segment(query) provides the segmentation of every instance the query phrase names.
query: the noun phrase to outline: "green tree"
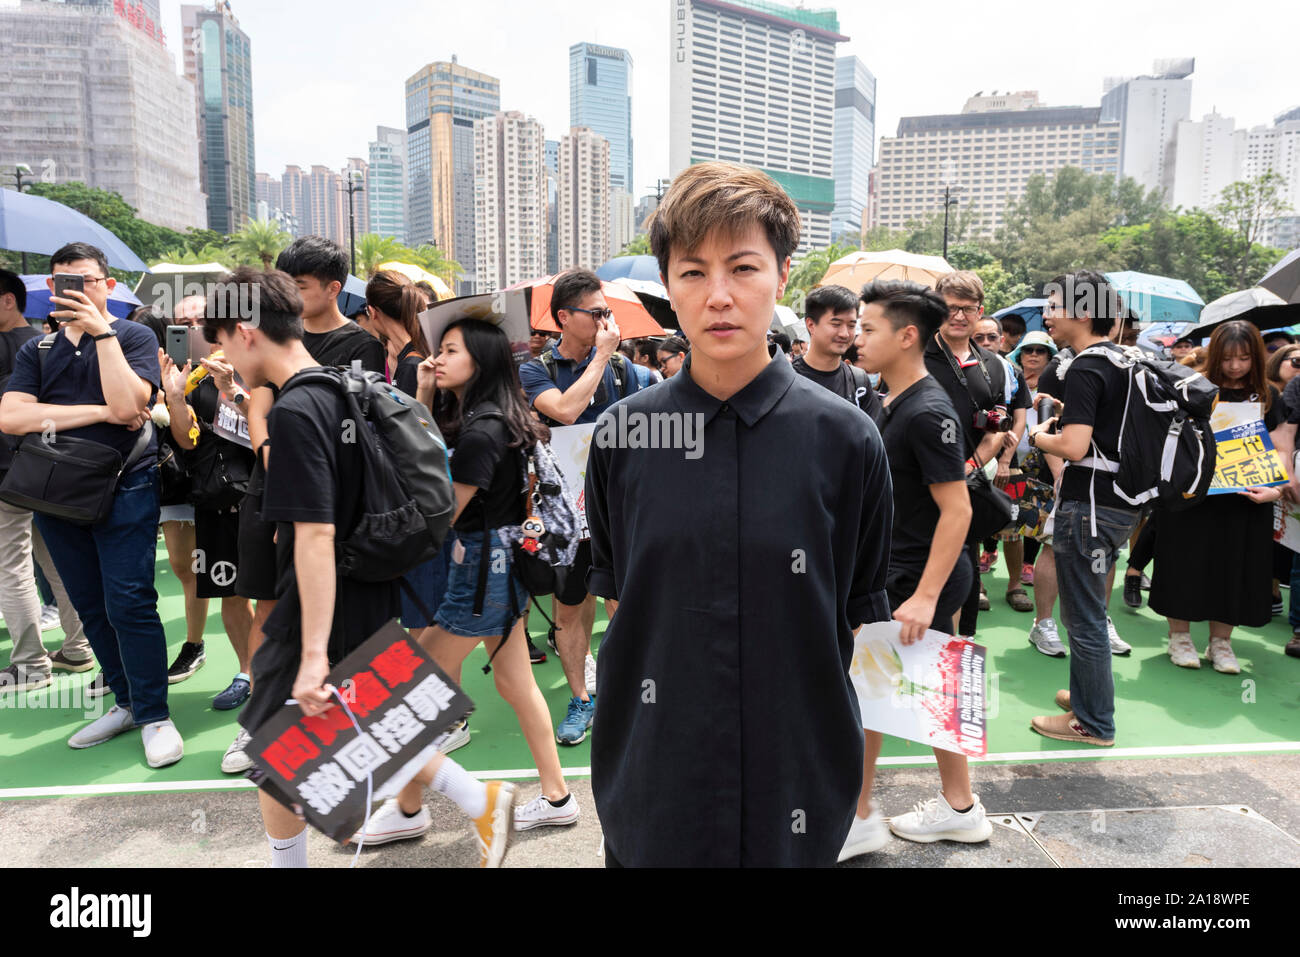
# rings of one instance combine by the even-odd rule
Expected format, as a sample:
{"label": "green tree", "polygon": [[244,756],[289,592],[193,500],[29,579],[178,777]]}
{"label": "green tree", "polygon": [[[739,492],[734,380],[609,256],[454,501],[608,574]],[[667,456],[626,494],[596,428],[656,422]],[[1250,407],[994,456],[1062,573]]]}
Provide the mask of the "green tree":
{"label": "green tree", "polygon": [[242,264],[255,265],[260,262],[262,269],[269,270],[280,252],[291,243],[292,237],[279,223],[272,221],[262,221],[253,219],[246,222],[238,231],[230,236],[228,247],[234,258]]}
{"label": "green tree", "polygon": [[232,270],[238,265],[245,264],[237,261],[229,248],[223,243],[210,243],[195,250],[182,246],[165,251],[160,255],[149,260],[149,265],[153,267],[163,263],[178,265],[197,265],[211,263],[218,263]]}
{"label": "green tree", "polygon": [[821,280],[833,262],[851,253],[859,251],[856,245],[837,242],[825,248],[808,252],[796,265],[792,265],[788,279],[786,291],[781,301],[785,305],[791,306],[797,312],[801,311],[804,298]]}
{"label": "green tree", "polygon": [[632,239],[629,243],[625,244],[618,255],[621,256],[652,255],[648,234],[641,234]]}
{"label": "green tree", "polygon": [[1231,274],[1238,288],[1245,288],[1257,278],[1254,273],[1253,252],[1265,226],[1271,221],[1291,210],[1283,192],[1286,186],[1284,178],[1272,169],[1252,180],[1235,182],[1224,188],[1213,214],[1234,236],[1234,268]]}
{"label": "green tree", "polygon": [[444,252],[438,247],[430,244],[425,244],[409,251],[409,257],[402,258],[438,276],[451,286],[457,277],[463,274],[463,269],[457,261],[448,258]]}
{"label": "green tree", "polygon": [[996,259],[972,268],[983,284],[985,296],[984,307],[986,313],[991,314],[1032,296],[1033,288],[1026,283],[1018,281]]}
{"label": "green tree", "polygon": [[84,183],[75,181],[64,183],[35,183],[28,192],[53,200],[78,211],[111,231],[142,259],[147,261],[161,254],[164,250],[186,244],[186,234],[139,219],[134,208],[127,203],[120,194],[88,186]]}
{"label": "green tree", "polygon": [[369,233],[357,238],[356,261],[358,271],[367,279],[374,275],[380,264],[393,261],[403,261],[413,253],[410,249],[392,237],[388,237],[373,233]]}

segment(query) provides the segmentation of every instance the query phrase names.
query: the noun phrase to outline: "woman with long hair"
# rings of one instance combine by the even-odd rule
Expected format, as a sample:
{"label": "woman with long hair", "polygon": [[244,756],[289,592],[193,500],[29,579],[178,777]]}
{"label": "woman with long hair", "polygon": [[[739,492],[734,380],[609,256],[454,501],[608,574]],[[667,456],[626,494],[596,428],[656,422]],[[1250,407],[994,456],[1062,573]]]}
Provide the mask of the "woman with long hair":
{"label": "woman with long hair", "polygon": [[429,350],[417,316],[428,307],[425,294],[407,277],[398,272],[383,270],[371,277],[366,286],[365,320],[358,323],[385,343],[390,381],[401,391],[414,397],[417,389],[417,369],[420,363],[429,356]]}
{"label": "woman with long hair", "polygon": [[[1272,613],[1270,583],[1273,576],[1272,543],[1273,503],[1282,495],[1279,487],[1249,489],[1238,493],[1207,496],[1200,504],[1176,515],[1176,520],[1162,521],[1156,538],[1153,581],[1149,599],[1150,608],[1169,620],[1169,657],[1179,667],[1200,668],[1200,659],[1190,632],[1192,622],[1209,621],[1209,642],[1206,657],[1217,671],[1234,675],[1241,671],[1229,642],[1235,626],[1261,627],[1269,623]],[[1219,388],[1218,402],[1255,403],[1267,429],[1272,432],[1284,419],[1279,392],[1266,381],[1264,344],[1257,328],[1243,321],[1230,321],[1218,327],[1211,338],[1204,375]]]}
{"label": "woman with long hair", "polygon": [[1265,371],[1268,382],[1282,394],[1285,409],[1289,412],[1295,403],[1296,389],[1288,389],[1288,385],[1300,371],[1300,344],[1288,344],[1278,349],[1268,357]]}
{"label": "woman with long hair", "polygon": [[[455,517],[449,538],[452,560],[447,587],[431,626],[418,640],[444,671],[459,682],[463,660],[482,643],[486,647],[497,690],[515,712],[539,773],[543,793],[532,801],[515,808],[515,827],[521,830],[543,825],[565,825],[578,821],[579,807],[564,781],[546,702],[533,676],[524,633],[529,596],[513,573],[512,537],[525,517],[525,455],[545,430],[532,416],[521,393],[508,338],[500,328],[479,319],[462,319],[451,323],[442,335],[436,355],[420,365],[421,382],[427,395],[430,376],[438,389],[456,396],[457,418],[446,431],[456,438],[450,466],[456,498]],[[415,783],[375,814],[366,843],[417,837],[431,826]]]}

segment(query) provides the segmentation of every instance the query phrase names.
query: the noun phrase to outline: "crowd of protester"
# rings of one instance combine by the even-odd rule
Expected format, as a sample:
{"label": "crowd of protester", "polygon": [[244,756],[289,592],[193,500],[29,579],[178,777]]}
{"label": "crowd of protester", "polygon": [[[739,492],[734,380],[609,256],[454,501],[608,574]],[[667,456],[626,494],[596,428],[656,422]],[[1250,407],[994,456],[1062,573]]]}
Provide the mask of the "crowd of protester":
{"label": "crowd of protester", "polygon": [[[1273,501],[1300,493],[1300,484],[1211,497],[1184,511],[1134,507],[1111,492],[1105,462],[1118,460],[1125,373],[1096,352],[1133,343],[1133,318],[1102,275],[1084,270],[1049,283],[1042,330],[986,315],[980,277],[959,270],[932,288],[901,281],[815,288],[803,304],[806,339],[769,328],[799,234],[797,210],[763,174],[709,162],[678,177],[651,225],[651,243],[682,328],[662,337],[623,340],[596,275],[576,269],[555,278],[549,313],[562,334],[533,330],[522,365],[497,324],[457,318],[429,340],[419,318],[437,297],[397,272],[376,272],[354,318],[337,308],[349,264],[341,247],[317,236],[293,241],[269,271],[241,268],[222,282],[258,289],[259,317],[249,324],[194,296],[167,312],[149,304],[116,321],[105,308],[114,283],[101,250],[73,242],[51,256],[51,274],[81,276],[83,291],[57,294],[45,336],[25,319],[26,292],[19,277],[0,270],[1,473],[18,439],[50,429],[115,448],[126,463],[105,519],[90,526],[0,502],[0,610],[13,643],[0,694],[46,688],[56,672],[98,671],[86,691],[115,703],[67,742],[85,749],[139,727],[148,765],[164,768],[185,754],[167,691],[205,666],[209,603],[214,598],[238,669],[211,707],[239,714],[221,771],[248,772],[250,735],[291,698],[310,716],[329,708],[328,668],[394,617],[453,679],[478,646],[488,649],[495,688],[514,713],[538,771],[540,794],[516,804],[513,784],[479,781],[447,755],[476,741],[466,720],[441,736],[437,757],[356,834],[368,845],[419,837],[433,826],[421,792],[427,785],[454,801],[473,822],[485,866],[500,863],[511,828],[574,824],[581,811],[562,774],[559,750],[593,736],[594,791],[609,864],[817,864],[879,850],[889,838],[985,842],[992,832],[963,756],[936,749],[939,794],[888,820],[871,795],[883,735],[857,726],[846,668],[856,627],[893,618],[909,644],[929,629],[977,640],[999,549],[1008,574],[1003,600],[1026,621],[1026,639],[1041,654],[1069,660],[1069,685],[1031,726],[1045,737],[1107,747],[1117,738],[1110,656],[1131,654],[1108,611],[1119,550],[1129,547],[1122,600],[1167,618],[1172,665],[1221,671],[1237,674],[1233,628],[1258,628],[1283,611],[1280,586],[1292,588],[1290,656],[1300,656],[1299,556],[1272,542]],[[348,409],[338,394],[303,373],[320,365],[376,372],[430,410],[451,453],[456,518],[439,554],[395,581],[361,582],[335,573],[333,542],[357,513],[364,471],[358,448],[334,440]],[[679,452],[592,447],[585,488],[589,534],[547,598],[530,596],[510,567],[509,536],[525,519],[526,452],[560,426],[597,423],[618,402],[634,413],[701,413],[709,454],[686,466]],[[1288,462],[1300,417],[1300,343],[1232,321],[1216,329],[1206,348],[1180,339],[1171,357],[1202,372],[1224,401],[1255,402]],[[1040,529],[972,540],[969,477],[984,469],[998,488],[1028,477],[1053,490],[1053,515]],[[306,865],[305,831],[298,817],[263,792],[260,804],[275,866]],[[154,578],[159,536],[184,598],[185,639],[170,665]],[[558,656],[570,697],[562,715],[550,715],[532,667]],[[179,366],[167,350],[168,327],[191,327],[206,352]],[[794,582],[777,571],[790,542],[826,565]],[[798,807],[819,824],[805,836],[770,824]],[[591,642],[599,597],[610,621],[598,663]],[[553,622],[544,642],[528,633],[530,604]],[[226,406],[247,431],[244,440],[215,425]],[[60,625],[66,638],[49,652],[40,632]],[[647,675],[659,689],[656,708],[642,707]],[[764,701],[782,701],[777,727]]]}

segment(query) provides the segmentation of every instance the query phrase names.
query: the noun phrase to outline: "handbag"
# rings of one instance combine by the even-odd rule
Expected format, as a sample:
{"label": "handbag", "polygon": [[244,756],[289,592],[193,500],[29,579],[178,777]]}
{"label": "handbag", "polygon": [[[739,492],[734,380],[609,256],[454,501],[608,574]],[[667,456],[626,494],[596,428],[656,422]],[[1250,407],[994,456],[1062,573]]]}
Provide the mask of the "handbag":
{"label": "handbag", "polygon": [[187,454],[187,464],[190,481],[189,504],[206,509],[224,510],[239,504],[247,491],[252,471],[252,454],[241,447],[221,438],[209,430],[205,430],[195,448]]}
{"label": "handbag", "polygon": [[1013,520],[1012,499],[994,486],[983,469],[975,469],[966,478],[972,512],[967,540],[971,542],[981,541],[1001,531]]}
{"label": "handbag", "polygon": [[103,443],[57,434],[48,438],[42,433],[32,433],[25,436],[15,452],[11,466],[0,484],[0,498],[11,505],[54,517],[79,525],[93,525],[103,522],[110,513],[120,478],[141,459],[153,435],[153,423],[146,420],[125,462],[117,450]]}

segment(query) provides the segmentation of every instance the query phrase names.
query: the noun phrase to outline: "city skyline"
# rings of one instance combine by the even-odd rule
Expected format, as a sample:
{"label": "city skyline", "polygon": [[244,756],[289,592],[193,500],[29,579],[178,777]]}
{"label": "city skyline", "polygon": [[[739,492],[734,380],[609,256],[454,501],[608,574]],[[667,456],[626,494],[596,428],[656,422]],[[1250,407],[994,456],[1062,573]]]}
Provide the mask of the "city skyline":
{"label": "city skyline", "polygon": [[[296,163],[363,156],[376,125],[403,127],[403,80],[424,64],[456,54],[461,63],[501,78],[501,108],[536,116],[551,137],[569,128],[569,47],[587,41],[628,49],[636,65],[632,86],[635,195],[639,200],[658,177],[668,175],[669,0],[616,3],[573,2],[540,12],[501,0],[435,11],[414,2],[392,0],[372,6],[373,19],[342,15],[353,10],[333,0],[322,0],[311,19],[276,5],[231,4],[254,45],[254,90],[259,169],[270,173]],[[831,5],[839,15],[841,32],[851,38],[836,53],[859,57],[879,81],[876,138],[894,135],[901,116],[954,113],[976,91],[1034,89],[1051,105],[1099,106],[1106,77],[1146,74],[1154,58],[1186,55],[1198,58],[1191,113],[1233,116],[1241,128],[1272,123],[1273,117],[1300,102],[1300,92],[1288,78],[1288,20],[1300,27],[1300,15],[1268,8],[1269,30],[1258,30],[1247,15],[1226,20],[1207,2],[1187,4],[1158,3],[1134,19],[1131,6],[1114,0],[1098,0],[1085,24],[1075,15],[1047,12],[1025,3],[975,13],[954,3],[942,4],[926,16],[936,32],[934,71],[917,70],[926,41],[907,10],[864,10],[853,4]],[[179,3],[162,8],[169,49],[178,54]],[[527,48],[503,57],[502,23],[525,39]],[[327,121],[301,97],[304,88],[337,110]],[[943,57],[942,37],[960,38],[969,57]],[[1066,70],[1057,67],[1062,55],[1042,52],[1062,42],[1077,49]],[[370,43],[385,54],[373,62],[352,55]],[[292,35],[295,44],[281,51],[270,38]],[[335,68],[343,55],[360,66],[349,72]],[[320,75],[303,84],[314,63],[320,64]],[[1152,41],[1151,25],[1160,25],[1159,42]]]}

